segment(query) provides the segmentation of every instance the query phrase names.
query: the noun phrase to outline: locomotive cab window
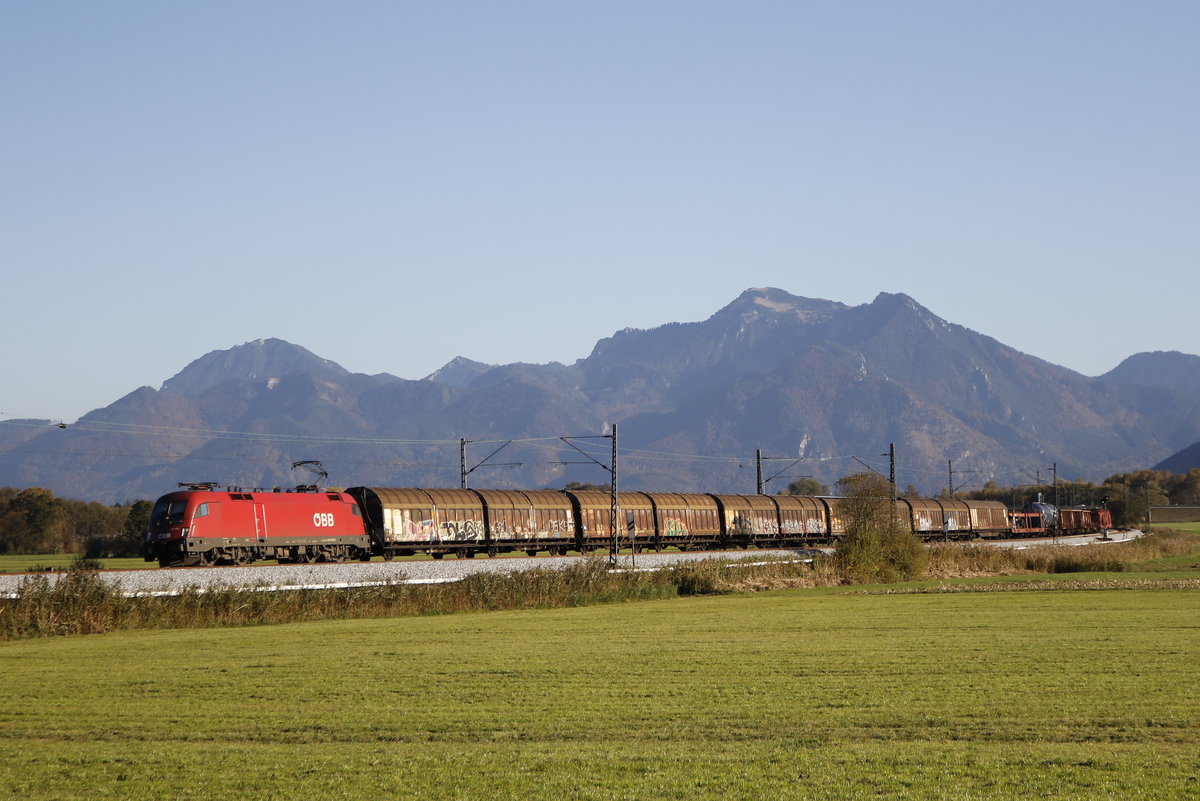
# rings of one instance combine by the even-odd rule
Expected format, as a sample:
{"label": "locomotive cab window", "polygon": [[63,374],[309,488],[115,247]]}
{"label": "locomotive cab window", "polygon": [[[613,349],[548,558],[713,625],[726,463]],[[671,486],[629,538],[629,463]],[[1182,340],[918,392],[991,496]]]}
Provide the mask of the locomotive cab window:
{"label": "locomotive cab window", "polygon": [[152,525],[161,526],[182,522],[187,503],[186,499],[177,499],[173,500],[161,500],[157,503],[152,511],[151,519]]}
{"label": "locomotive cab window", "polygon": [[193,519],[195,519],[207,516],[209,513],[209,507],[208,503],[201,503],[196,509],[193,515]]}

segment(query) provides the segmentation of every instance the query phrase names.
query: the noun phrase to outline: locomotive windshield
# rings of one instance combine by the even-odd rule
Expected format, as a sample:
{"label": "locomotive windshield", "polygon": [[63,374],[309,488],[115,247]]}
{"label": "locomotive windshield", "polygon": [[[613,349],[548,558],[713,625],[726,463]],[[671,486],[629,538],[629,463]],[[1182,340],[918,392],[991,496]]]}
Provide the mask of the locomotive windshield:
{"label": "locomotive windshield", "polygon": [[156,503],[151,515],[151,526],[166,526],[183,521],[187,502],[186,499],[176,499],[172,500],[162,499]]}

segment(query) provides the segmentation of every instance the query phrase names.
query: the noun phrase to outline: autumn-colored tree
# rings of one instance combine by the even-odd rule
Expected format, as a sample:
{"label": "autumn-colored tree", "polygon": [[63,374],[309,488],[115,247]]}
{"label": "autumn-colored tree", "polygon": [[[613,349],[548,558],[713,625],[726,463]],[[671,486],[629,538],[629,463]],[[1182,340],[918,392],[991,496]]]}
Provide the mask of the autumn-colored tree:
{"label": "autumn-colored tree", "polygon": [[853,581],[885,583],[916,578],[922,575],[928,560],[927,551],[898,514],[892,498],[891,486],[887,479],[877,473],[861,473],[845,477],[837,483],[842,496],[837,502],[837,511],[845,526],[845,536],[838,542],[836,557],[839,566],[845,576]]}
{"label": "autumn-colored tree", "polygon": [[11,553],[31,554],[60,552],[62,548],[66,516],[62,501],[56,498],[50,490],[35,487],[21,490],[10,498],[6,512],[3,516],[4,529],[0,534],[0,550]]}
{"label": "autumn-colored tree", "polygon": [[130,506],[122,531],[122,541],[126,550],[126,555],[136,555],[140,554],[145,539],[153,504],[151,500],[138,500]]}

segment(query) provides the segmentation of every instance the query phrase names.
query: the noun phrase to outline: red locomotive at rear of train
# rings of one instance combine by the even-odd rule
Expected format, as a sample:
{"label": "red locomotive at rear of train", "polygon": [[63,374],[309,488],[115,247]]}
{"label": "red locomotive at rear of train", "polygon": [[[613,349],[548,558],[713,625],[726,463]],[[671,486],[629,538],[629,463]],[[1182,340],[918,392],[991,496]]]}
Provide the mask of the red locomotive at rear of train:
{"label": "red locomotive at rear of train", "polygon": [[366,560],[371,558],[371,548],[356,501],[341,492],[268,492],[220,491],[210,484],[198,484],[161,497],[152,509],[145,545],[145,559],[167,565],[241,564],[259,559],[294,562]]}

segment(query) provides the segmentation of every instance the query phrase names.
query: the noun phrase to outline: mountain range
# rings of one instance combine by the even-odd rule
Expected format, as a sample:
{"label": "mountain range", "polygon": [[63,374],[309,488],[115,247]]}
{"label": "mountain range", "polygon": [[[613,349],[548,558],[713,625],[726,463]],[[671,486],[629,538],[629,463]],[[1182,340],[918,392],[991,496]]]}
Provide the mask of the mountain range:
{"label": "mountain range", "polygon": [[1056,465],[1060,478],[1090,480],[1151,465],[1200,440],[1200,357],[1179,353],[1138,353],[1097,379],[1056,366],[937,316],[906,295],[885,293],[858,307],[769,289],[749,289],[705,321],[617,331],[575,363],[486,365],[460,356],[423,380],[351,373],[336,363],[279,339],[263,339],[201,356],[156,389],[143,387],[63,428],[41,421],[0,422],[0,486],[43,486],[67,497],[110,502],[157,497],[181,483],[208,480],[245,487],[287,486],[309,480],[288,469],[295,460],[319,459],[330,473],[330,485],[459,486],[461,455],[472,487],[560,487],[567,481],[606,483],[612,425],[618,425],[619,487],[626,490],[754,492],[754,453],[760,450],[770,493],[802,474],[830,484],[842,475],[870,468],[886,473],[888,446],[896,445],[898,484],[936,493],[956,475],[955,490],[993,479],[1002,484],[1029,483]]}

